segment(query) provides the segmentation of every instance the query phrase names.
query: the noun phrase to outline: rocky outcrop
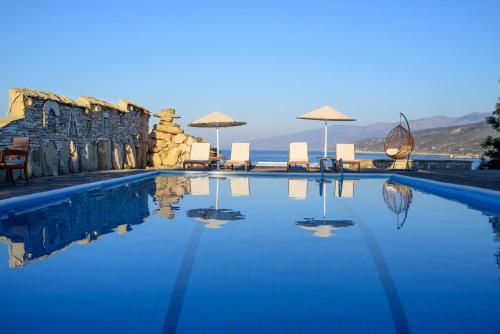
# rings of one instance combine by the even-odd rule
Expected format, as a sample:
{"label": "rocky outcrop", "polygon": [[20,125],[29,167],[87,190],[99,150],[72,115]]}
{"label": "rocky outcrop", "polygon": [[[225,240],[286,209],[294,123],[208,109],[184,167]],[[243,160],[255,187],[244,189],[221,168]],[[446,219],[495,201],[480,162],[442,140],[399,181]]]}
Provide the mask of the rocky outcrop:
{"label": "rocky outcrop", "polygon": [[183,161],[188,159],[192,142],[205,142],[202,138],[192,136],[184,133],[184,130],[177,124],[172,122],[175,118],[179,118],[174,109],[166,108],[153,116],[160,118],[160,123],[154,126],[149,139],[149,165],[156,168],[172,169],[181,167]]}

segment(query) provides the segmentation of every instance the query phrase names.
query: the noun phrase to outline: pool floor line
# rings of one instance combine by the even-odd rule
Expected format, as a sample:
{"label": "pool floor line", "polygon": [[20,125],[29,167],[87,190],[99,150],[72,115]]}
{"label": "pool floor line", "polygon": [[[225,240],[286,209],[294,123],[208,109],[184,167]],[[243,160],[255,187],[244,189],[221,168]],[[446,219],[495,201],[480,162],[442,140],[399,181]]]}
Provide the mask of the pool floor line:
{"label": "pool floor line", "polygon": [[371,230],[357,214],[347,206],[340,201],[340,205],[354,218],[360,229],[370,251],[370,253],[374,261],[378,275],[388,302],[392,318],[396,333],[401,334],[406,334],[411,332],[406,314],[398,292],[386,261],[375,237]]}
{"label": "pool floor line", "polygon": [[167,334],[176,333],[178,324],[182,310],[186,291],[188,285],[200,242],[202,233],[204,228],[202,224],[194,222],[194,226],[186,249],[183,258],[182,263],[176,278],[174,286],[169,303],[168,309],[166,314],[162,333]]}

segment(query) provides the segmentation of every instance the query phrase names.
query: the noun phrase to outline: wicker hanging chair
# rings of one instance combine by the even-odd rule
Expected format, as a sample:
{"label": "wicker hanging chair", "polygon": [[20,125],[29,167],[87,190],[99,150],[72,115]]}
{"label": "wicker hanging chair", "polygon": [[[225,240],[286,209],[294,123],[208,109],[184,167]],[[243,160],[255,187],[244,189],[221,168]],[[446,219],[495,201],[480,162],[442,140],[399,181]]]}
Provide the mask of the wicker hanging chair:
{"label": "wicker hanging chair", "polygon": [[[406,117],[403,113],[400,113],[400,124],[394,128],[386,135],[384,143],[384,150],[387,156],[394,160],[407,159],[407,169],[410,155],[414,148],[414,139],[411,133],[410,127]],[[404,119],[406,123],[406,128],[402,124],[402,120]]]}
{"label": "wicker hanging chair", "polygon": [[[413,196],[412,189],[409,187],[404,185],[386,181],[383,186],[383,195],[384,201],[390,210],[396,214],[397,218],[397,229],[402,228],[407,218],[409,208],[412,201]],[[404,214],[401,220],[401,214]]]}

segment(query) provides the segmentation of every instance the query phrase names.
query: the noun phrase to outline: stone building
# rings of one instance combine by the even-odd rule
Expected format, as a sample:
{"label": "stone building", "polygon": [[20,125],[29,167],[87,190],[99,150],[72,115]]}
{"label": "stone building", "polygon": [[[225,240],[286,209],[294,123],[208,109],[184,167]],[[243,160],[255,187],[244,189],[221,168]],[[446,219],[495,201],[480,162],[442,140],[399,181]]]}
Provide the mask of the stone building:
{"label": "stone building", "polygon": [[9,108],[8,115],[0,121],[0,148],[10,147],[13,137],[30,137],[29,171],[32,177],[47,176],[90,171],[115,169],[144,168],[147,164],[150,112],[144,107],[127,100],[120,100],[116,105],[93,97],[81,97],[75,100],[48,92],[15,88],[9,90]]}

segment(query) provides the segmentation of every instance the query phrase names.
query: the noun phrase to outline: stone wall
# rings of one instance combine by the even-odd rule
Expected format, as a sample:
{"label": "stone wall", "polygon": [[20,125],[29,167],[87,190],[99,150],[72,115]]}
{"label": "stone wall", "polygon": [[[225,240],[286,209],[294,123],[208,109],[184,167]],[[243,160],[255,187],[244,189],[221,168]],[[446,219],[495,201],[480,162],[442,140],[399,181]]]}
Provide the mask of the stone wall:
{"label": "stone wall", "polygon": [[195,142],[205,142],[202,138],[192,136],[184,133],[184,130],[177,124],[172,121],[176,118],[179,118],[174,109],[166,108],[153,116],[160,118],[160,123],[155,125],[150,135],[149,154],[149,165],[156,168],[163,168],[170,169],[182,167],[182,161],[189,159],[191,144]]}
{"label": "stone wall", "polygon": [[[31,177],[52,176],[63,174],[114,169],[145,168],[147,163],[149,122],[150,114],[146,108],[126,100],[120,100],[117,105],[91,97],[81,97],[75,100],[47,92],[24,89],[9,89],[9,112],[6,118],[0,119],[0,149],[11,147],[13,137],[30,137],[29,172]],[[4,171],[0,171],[0,182],[5,181]]]}

